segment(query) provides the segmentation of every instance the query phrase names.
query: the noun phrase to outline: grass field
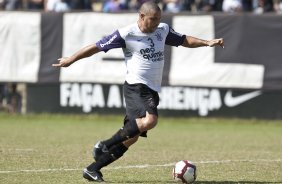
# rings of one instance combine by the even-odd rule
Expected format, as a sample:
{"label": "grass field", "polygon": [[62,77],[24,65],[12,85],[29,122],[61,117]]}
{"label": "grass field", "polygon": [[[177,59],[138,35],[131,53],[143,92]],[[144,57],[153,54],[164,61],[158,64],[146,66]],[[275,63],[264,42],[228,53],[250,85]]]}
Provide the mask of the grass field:
{"label": "grass field", "polygon": [[[160,118],[159,123],[156,128],[150,131],[147,139],[139,139],[138,143],[131,147],[124,157],[102,170],[106,183],[144,183],[155,184],[160,183],[164,184],[175,183],[171,175],[173,164],[182,159],[192,160],[196,164],[198,171],[198,177],[196,183],[210,184],[261,183],[282,183],[282,121],[250,120],[228,119],[181,118]],[[108,138],[122,125],[123,116],[108,116],[52,115],[47,114],[37,115],[27,115],[23,116],[4,114],[0,114],[0,184],[7,184],[56,184],[72,184],[89,183],[82,178],[82,169],[92,162],[92,152],[93,144],[102,139]]]}

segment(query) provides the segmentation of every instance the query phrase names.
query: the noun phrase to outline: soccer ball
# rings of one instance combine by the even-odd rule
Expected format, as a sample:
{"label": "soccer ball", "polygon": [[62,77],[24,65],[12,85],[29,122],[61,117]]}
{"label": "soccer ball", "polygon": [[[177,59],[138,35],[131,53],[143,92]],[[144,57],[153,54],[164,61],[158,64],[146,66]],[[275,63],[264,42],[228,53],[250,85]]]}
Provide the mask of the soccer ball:
{"label": "soccer ball", "polygon": [[182,183],[184,183],[188,184],[193,183],[196,179],[196,166],[190,161],[186,160],[182,160],[178,162],[177,162],[174,167],[173,170],[173,178],[176,180],[182,181]]}

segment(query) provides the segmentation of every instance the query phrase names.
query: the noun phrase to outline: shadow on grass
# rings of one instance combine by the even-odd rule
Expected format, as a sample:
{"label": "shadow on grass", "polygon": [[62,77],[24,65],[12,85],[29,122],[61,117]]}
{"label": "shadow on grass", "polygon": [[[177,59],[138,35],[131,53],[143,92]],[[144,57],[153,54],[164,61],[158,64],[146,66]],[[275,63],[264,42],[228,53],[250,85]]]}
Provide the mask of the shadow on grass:
{"label": "shadow on grass", "polygon": [[[251,181],[197,181],[192,184],[275,184],[277,183],[282,184],[282,181],[273,182],[263,181],[265,182]],[[173,181],[161,181],[151,180],[149,181],[124,181],[124,183],[150,183],[154,184],[158,183],[173,184],[177,184],[181,182]],[[108,181],[105,183],[118,183],[120,182]]]}
{"label": "shadow on grass", "polygon": [[270,184],[279,183],[281,184],[282,182],[282,181],[276,182],[271,182],[265,181],[261,182],[255,181],[196,181],[195,184]]}

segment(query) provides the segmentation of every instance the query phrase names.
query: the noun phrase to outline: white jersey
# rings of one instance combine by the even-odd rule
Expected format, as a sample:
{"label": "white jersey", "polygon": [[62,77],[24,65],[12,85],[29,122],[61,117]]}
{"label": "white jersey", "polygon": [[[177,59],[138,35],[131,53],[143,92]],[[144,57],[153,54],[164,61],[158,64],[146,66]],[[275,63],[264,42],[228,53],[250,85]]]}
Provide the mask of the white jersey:
{"label": "white jersey", "polygon": [[181,34],[177,33],[166,24],[161,22],[153,33],[143,33],[139,28],[137,23],[136,23],[120,29],[119,29],[109,36],[103,39],[96,43],[100,50],[107,52],[109,50],[113,48],[122,48],[124,53],[126,66],[127,70],[126,75],[126,81],[130,84],[141,83],[146,85],[150,88],[154,90],[159,92],[161,88],[162,75],[163,71],[164,61],[164,48],[165,44],[176,46],[181,45],[185,37]]}

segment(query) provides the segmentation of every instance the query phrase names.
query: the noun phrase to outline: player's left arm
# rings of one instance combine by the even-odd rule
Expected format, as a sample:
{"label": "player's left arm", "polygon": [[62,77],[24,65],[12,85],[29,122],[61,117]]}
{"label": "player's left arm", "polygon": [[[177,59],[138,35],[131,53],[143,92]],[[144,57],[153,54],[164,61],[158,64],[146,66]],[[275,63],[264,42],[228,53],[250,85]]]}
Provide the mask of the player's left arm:
{"label": "player's left arm", "polygon": [[184,47],[194,48],[206,46],[212,47],[217,46],[217,45],[222,47],[223,49],[224,47],[224,42],[223,38],[209,40],[205,40],[190,36],[184,35],[174,31],[173,28],[169,27],[169,31],[167,36],[166,39],[165,44],[173,46],[180,46],[180,45]]}
{"label": "player's left arm", "polygon": [[186,36],[184,40],[182,45],[183,47],[194,48],[206,46],[212,47],[217,46],[222,46],[220,47],[224,48],[224,42],[223,38],[209,40],[205,40],[190,36]]}

